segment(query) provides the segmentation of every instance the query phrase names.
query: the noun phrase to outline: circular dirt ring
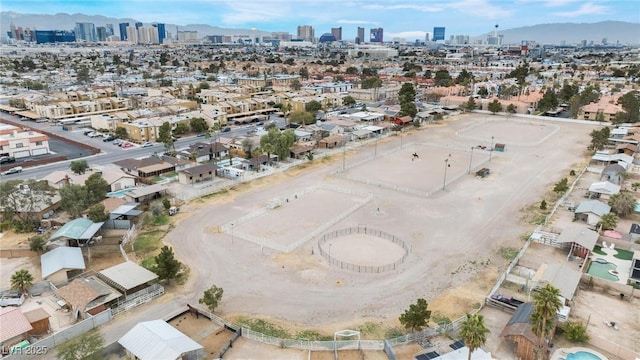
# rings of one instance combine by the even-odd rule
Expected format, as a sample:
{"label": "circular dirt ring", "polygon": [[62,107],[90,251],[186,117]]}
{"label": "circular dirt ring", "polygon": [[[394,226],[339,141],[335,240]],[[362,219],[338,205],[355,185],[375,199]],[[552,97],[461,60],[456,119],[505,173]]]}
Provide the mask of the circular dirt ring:
{"label": "circular dirt ring", "polygon": [[332,265],[346,270],[370,273],[378,273],[395,270],[404,262],[409,253],[409,247],[400,239],[390,234],[374,229],[361,227],[337,230],[323,235],[318,241],[319,254]]}

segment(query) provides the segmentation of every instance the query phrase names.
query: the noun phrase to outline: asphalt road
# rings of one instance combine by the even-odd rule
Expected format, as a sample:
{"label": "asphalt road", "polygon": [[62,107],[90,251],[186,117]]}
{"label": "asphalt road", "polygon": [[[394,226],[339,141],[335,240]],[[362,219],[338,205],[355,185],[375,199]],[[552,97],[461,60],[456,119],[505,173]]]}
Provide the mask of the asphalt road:
{"label": "asphalt road", "polygon": [[[87,143],[100,148],[102,152],[95,155],[81,157],[91,165],[107,165],[119,160],[149,156],[159,153],[164,152],[165,148],[163,144],[157,143],[150,147],[143,148],[137,145],[134,147],[124,149],[114,145],[110,142],[103,142],[101,138],[90,138],[82,134],[88,128],[84,128],[72,131],[65,131],[59,126],[53,126],[48,123],[36,123],[32,121],[23,121],[24,125],[35,130],[43,129],[77,141]],[[12,179],[39,179],[54,171],[60,171],[68,168],[71,160],[64,161],[35,167],[22,167],[25,169],[20,173],[2,176],[1,181]],[[177,150],[185,148],[194,143],[207,141],[204,137],[192,136],[178,139],[175,144]],[[245,135],[251,130],[251,126],[247,125],[241,126],[233,126],[230,132],[220,133],[220,137],[236,137]],[[0,119],[7,119],[15,121],[21,120],[6,113],[0,113]],[[79,156],[73,160],[78,160]]]}

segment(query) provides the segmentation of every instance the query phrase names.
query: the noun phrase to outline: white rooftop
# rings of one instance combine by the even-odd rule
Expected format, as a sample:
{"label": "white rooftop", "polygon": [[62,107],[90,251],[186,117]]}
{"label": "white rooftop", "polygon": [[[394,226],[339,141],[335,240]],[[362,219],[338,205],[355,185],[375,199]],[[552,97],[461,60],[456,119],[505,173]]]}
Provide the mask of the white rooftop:
{"label": "white rooftop", "polygon": [[154,321],[142,322],[137,324],[118,341],[122,346],[138,358],[142,360],[171,359],[179,359],[186,353],[203,349],[202,346],[169,324],[162,320],[152,320]]}

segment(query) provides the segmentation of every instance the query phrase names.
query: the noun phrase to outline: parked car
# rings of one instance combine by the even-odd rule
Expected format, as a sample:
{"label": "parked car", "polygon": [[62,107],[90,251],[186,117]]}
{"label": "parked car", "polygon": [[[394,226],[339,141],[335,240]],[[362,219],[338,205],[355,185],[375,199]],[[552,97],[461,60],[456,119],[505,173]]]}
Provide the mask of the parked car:
{"label": "parked car", "polygon": [[525,302],[522,301],[514,298],[510,296],[507,296],[499,294],[495,294],[491,296],[492,299],[514,307],[517,307]]}
{"label": "parked car", "polygon": [[229,127],[224,127],[222,130],[222,132],[230,132],[231,130],[231,128]]}
{"label": "parked car", "polygon": [[146,147],[150,147],[154,145],[152,142],[146,142],[142,144],[141,147],[145,148]]}
{"label": "parked car", "polygon": [[24,294],[19,293],[14,291],[10,291],[5,293],[0,296],[0,307],[13,306],[21,306],[24,302],[26,297],[26,293]]}
{"label": "parked car", "polygon": [[123,141],[119,139],[115,139],[113,142],[113,145],[117,145],[118,146],[122,144],[123,142]]}
{"label": "parked car", "polygon": [[106,142],[113,141],[117,138],[116,137],[112,135],[109,135],[103,138],[103,142]]}
{"label": "parked car", "polygon": [[124,148],[130,148],[134,146],[132,143],[126,142],[122,144],[121,147]]}
{"label": "parked car", "polygon": [[1,175],[8,175],[22,172],[23,168],[21,166],[17,166],[17,167],[12,168],[1,173]]}
{"label": "parked car", "polygon": [[0,159],[0,164],[5,163],[10,163],[15,162],[15,158],[12,156],[1,156]]}

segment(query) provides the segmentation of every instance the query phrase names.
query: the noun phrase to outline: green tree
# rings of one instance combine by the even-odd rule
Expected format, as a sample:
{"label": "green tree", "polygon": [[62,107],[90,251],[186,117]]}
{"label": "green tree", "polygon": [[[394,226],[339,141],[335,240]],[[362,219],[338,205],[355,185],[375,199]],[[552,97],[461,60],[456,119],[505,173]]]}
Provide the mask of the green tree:
{"label": "green tree", "polygon": [[270,128],[267,133],[260,140],[260,144],[261,148],[268,152],[269,155],[273,154],[277,155],[280,161],[288,159],[290,156],[290,148],[295,142],[295,134],[293,130],[289,129],[281,132],[276,128]]}
{"label": "green tree", "polygon": [[398,96],[400,103],[408,101],[415,101],[416,91],[412,83],[407,82],[402,85],[401,88],[398,93]]}
{"label": "green tree", "polygon": [[30,238],[29,239],[29,246],[30,250],[36,252],[40,254],[44,252],[45,248],[44,246],[46,243],[46,241],[44,237],[39,235],[37,235]]}
{"label": "green tree", "polygon": [[635,123],[640,121],[640,92],[636,90],[629,92],[622,96],[618,99],[618,103],[622,106],[626,114],[626,122]]}
{"label": "green tree", "polygon": [[84,174],[89,168],[89,166],[86,160],[79,160],[75,161],[70,162],[70,170],[75,173],[78,174]]}
{"label": "green tree", "polygon": [[587,332],[585,325],[581,322],[576,322],[570,321],[565,323],[562,327],[562,329],[567,339],[573,342],[582,343],[587,343],[590,337]]}
{"label": "green tree", "polygon": [[462,103],[461,109],[462,107],[463,111],[471,111],[477,108],[476,102],[475,101],[473,97],[470,97],[468,101],[463,104]]}
{"label": "green tree", "polygon": [[483,316],[480,314],[467,314],[465,320],[463,320],[458,331],[458,336],[463,339],[465,344],[469,349],[468,356],[468,360],[471,360],[471,354],[486,343],[487,337],[490,331],[485,325]]}
{"label": "green tree", "polygon": [[566,178],[562,178],[559,182],[554,185],[553,191],[559,194],[561,194],[565,193],[568,189],[569,188],[568,183],[568,179]]}
{"label": "green tree", "polygon": [[58,360],[99,360],[103,359],[101,351],[105,347],[105,342],[102,336],[98,330],[94,330],[77,337],[66,343],[59,346],[58,349],[57,356]]}
{"label": "green tree", "polygon": [[553,89],[549,88],[545,92],[541,100],[539,101],[538,106],[538,110],[542,112],[543,112],[556,109],[559,103],[555,93]]}
{"label": "green tree", "polygon": [[310,112],[314,114],[318,112],[318,111],[322,109],[322,104],[319,102],[315,100],[312,100],[305,104],[305,111]]}
{"label": "green tree", "polygon": [[413,119],[416,115],[418,111],[414,101],[404,101],[406,102],[401,102],[400,107],[400,115],[403,116],[408,116],[412,118]]}
{"label": "green tree", "polygon": [[178,122],[173,130],[173,134],[177,134],[179,135],[187,133],[189,130],[189,125],[188,125],[184,122]]}
{"label": "green tree", "polygon": [[171,203],[169,199],[165,197],[162,199],[162,203],[165,210],[169,210],[171,207]]}
{"label": "green tree", "polygon": [[487,97],[489,93],[487,88],[483,86],[479,88],[477,94],[483,98],[485,98]]}
{"label": "green tree", "polygon": [[473,74],[469,72],[465,69],[463,69],[459,74],[456,79],[456,83],[462,85],[467,85],[474,80],[474,78]]}
{"label": "green tree", "polygon": [[202,298],[198,299],[200,304],[205,304],[209,310],[209,311],[213,313],[215,309],[219,304],[222,298],[223,294],[223,288],[212,285],[209,289],[205,290]]}
{"label": "green tree", "polygon": [[428,304],[426,300],[422,298],[418,298],[415,304],[411,304],[407,310],[402,314],[400,315],[399,320],[402,325],[407,329],[409,329],[413,332],[420,331],[426,326],[431,316],[431,312],[428,308]]}
{"label": "green tree", "polygon": [[78,218],[87,207],[87,201],[88,195],[85,186],[77,184],[69,184],[60,189],[59,192],[61,197],[60,204],[60,208],[66,212],[73,218]]}
{"label": "green tree", "polygon": [[21,291],[22,293],[26,293],[29,288],[33,285],[33,281],[34,279],[32,275],[27,269],[20,269],[15,272],[11,277],[11,287],[12,289]]}
{"label": "green tree", "polygon": [[189,124],[190,127],[192,132],[197,133],[203,133],[208,130],[208,124],[203,118],[197,117],[190,119]]}
{"label": "green tree", "polygon": [[533,305],[534,309],[530,319],[533,333],[539,338],[538,349],[538,353],[541,354],[545,353],[544,349],[546,345],[546,339],[551,333],[555,325],[555,321],[557,316],[557,312],[561,309],[562,305],[560,298],[560,290],[552,285],[548,283],[533,294]]}
{"label": "green tree", "polygon": [[539,208],[542,210],[546,210],[547,208],[547,204],[546,200],[543,199],[540,204]]}
{"label": "green tree", "polygon": [[158,131],[158,136],[157,138],[159,142],[163,143],[166,148],[168,149],[172,147],[173,147],[174,143],[172,136],[172,132],[171,125],[169,122],[164,122],[160,127]]}
{"label": "green tree", "polygon": [[602,216],[599,221],[598,225],[602,226],[602,229],[605,230],[615,229],[616,226],[619,219],[617,215],[613,213],[607,213]]}
{"label": "green tree", "polygon": [[107,193],[110,189],[110,186],[100,173],[94,173],[89,176],[85,182],[84,185],[86,189],[87,198],[86,203],[86,207],[90,206],[99,202],[105,198]]}
{"label": "green tree", "polygon": [[525,85],[525,78],[528,76],[529,72],[529,68],[526,64],[522,66],[519,66],[508,74],[505,78],[515,78],[518,83],[518,85],[523,86]]}
{"label": "green tree", "polygon": [[155,265],[153,270],[158,276],[160,280],[171,280],[176,278],[182,266],[181,262],[175,259],[174,253],[171,247],[163,246],[160,253],[155,257]]}
{"label": "green tree", "polygon": [[315,123],[316,120],[314,114],[310,112],[306,111],[294,111],[296,112],[292,112],[289,116],[289,121],[292,123],[296,123],[302,125],[306,125]]}
{"label": "green tree", "polygon": [[498,112],[502,111],[502,104],[496,99],[493,100],[493,101],[488,104],[488,110],[492,112],[494,114]]}
{"label": "green tree", "polygon": [[380,88],[382,85],[382,80],[377,76],[372,76],[366,78],[362,80],[360,85],[362,89],[369,89]]}
{"label": "green tree", "polygon": [[245,138],[241,143],[243,152],[246,154],[247,159],[251,159],[253,157],[254,147],[254,143],[249,138]]}
{"label": "green tree", "polygon": [[355,104],[356,102],[356,101],[352,96],[348,95],[342,99],[343,101],[343,105],[346,106],[350,106]]}
{"label": "green tree", "polygon": [[441,69],[443,70],[437,70],[435,74],[435,78],[434,78],[436,87],[437,86],[441,86],[448,87],[453,85],[454,84],[453,80],[451,76],[447,70]]}
{"label": "green tree", "polygon": [[633,196],[628,192],[624,191],[618,193],[611,196],[608,202],[609,206],[611,206],[611,211],[615,214],[622,218],[628,217],[630,215],[635,211],[635,207],[637,206],[637,202],[634,196]]}
{"label": "green tree", "polygon": [[[53,196],[56,194],[56,190],[50,186],[46,181],[26,180],[5,180],[3,177],[0,183],[0,209],[3,221],[9,221],[11,225],[18,232],[30,232],[37,224],[41,220],[34,215],[38,212],[36,209],[44,204],[51,205]],[[24,191],[24,189],[29,189],[29,191]]]}
{"label": "green tree", "polygon": [[590,146],[589,144],[588,149],[593,151],[596,150],[602,150],[607,144],[609,140],[610,134],[610,130],[608,127],[604,127],[599,130],[594,130],[590,133],[591,139]]}
{"label": "green tree", "polygon": [[306,67],[302,67],[299,71],[299,74],[301,78],[305,79],[305,80],[309,78],[309,72],[307,68]]}
{"label": "green tree", "polygon": [[76,74],[76,79],[79,83],[84,84],[88,83],[91,81],[89,69],[86,65],[82,65],[77,69]]}
{"label": "green tree", "polygon": [[109,219],[109,215],[106,211],[104,206],[101,202],[92,206],[88,209],[87,217],[92,221],[96,223],[103,222]]}
{"label": "green tree", "polygon": [[126,128],[122,127],[118,126],[120,127],[116,127],[115,131],[115,135],[119,138],[121,139],[125,139],[128,138],[128,134]]}
{"label": "green tree", "polygon": [[513,104],[509,104],[506,109],[507,112],[511,114],[515,114],[517,111],[517,109],[515,105]]}

